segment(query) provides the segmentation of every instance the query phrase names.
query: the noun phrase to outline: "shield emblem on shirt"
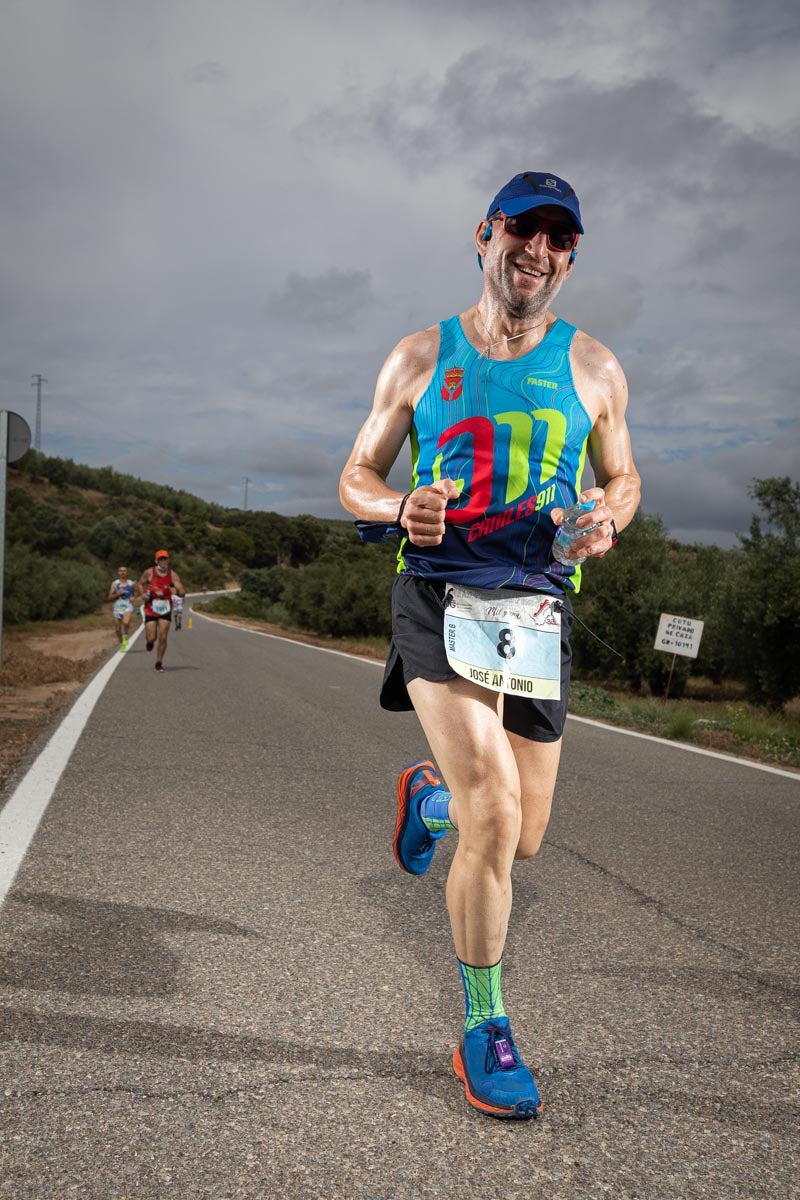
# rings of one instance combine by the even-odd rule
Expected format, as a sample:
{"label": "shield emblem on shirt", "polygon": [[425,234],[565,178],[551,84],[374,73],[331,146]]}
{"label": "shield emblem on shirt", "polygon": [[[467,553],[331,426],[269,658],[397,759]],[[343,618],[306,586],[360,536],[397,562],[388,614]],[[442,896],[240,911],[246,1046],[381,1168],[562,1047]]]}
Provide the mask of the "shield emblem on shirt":
{"label": "shield emblem on shirt", "polygon": [[444,383],[441,390],[441,396],[444,401],[453,401],[459,398],[462,394],[464,369],[460,368],[451,368],[444,371]]}

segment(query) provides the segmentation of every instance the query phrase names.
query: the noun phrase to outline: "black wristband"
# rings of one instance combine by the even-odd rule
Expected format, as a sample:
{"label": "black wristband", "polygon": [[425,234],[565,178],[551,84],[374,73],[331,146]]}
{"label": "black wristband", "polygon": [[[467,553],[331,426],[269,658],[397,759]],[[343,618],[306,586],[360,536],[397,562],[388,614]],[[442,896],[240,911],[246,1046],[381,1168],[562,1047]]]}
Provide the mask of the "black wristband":
{"label": "black wristband", "polygon": [[612,538],[611,543],[612,547],[616,546],[618,542],[619,538],[616,526],[613,518],[610,523],[612,532]]}
{"label": "black wristband", "polygon": [[400,525],[402,516],[407,502],[411,494],[412,493],[406,493],[401,502],[395,524]]}

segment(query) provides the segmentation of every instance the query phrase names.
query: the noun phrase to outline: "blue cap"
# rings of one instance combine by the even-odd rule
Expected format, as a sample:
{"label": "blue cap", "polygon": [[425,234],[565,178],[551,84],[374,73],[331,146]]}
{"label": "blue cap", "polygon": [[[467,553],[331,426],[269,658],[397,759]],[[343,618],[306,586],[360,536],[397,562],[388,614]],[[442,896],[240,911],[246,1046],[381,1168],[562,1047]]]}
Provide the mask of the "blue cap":
{"label": "blue cap", "polygon": [[514,216],[537,207],[549,205],[557,205],[567,210],[580,234],[584,233],[580,212],[578,197],[567,182],[555,176],[539,172],[525,172],[517,175],[497,193],[487,211],[487,219],[499,210],[508,216]]}

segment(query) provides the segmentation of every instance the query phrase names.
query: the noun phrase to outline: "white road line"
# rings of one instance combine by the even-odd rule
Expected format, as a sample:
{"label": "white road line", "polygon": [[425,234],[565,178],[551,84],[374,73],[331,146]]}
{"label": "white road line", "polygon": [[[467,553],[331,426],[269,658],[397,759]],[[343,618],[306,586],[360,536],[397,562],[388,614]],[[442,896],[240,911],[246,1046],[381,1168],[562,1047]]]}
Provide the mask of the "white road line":
{"label": "white road line", "polygon": [[[0,906],[6,897],[58,783],[94,707],[109,679],[124,657],[117,652],[98,673],[82,693],[0,812]],[[728,763],[764,771],[800,781],[800,774],[679,742],[668,740],[569,714],[568,719],[590,725],[607,732],[640,738],[671,748],[723,760]],[[381,669],[382,663],[350,653],[321,647],[219,620],[193,610],[193,614],[218,625],[268,638],[290,642],[294,645],[347,658]],[[131,645],[143,631],[141,624],[128,641]]]}
{"label": "white road line", "polygon": [[[125,656],[117,651],[94,677],[76,701],[0,812],[0,906],[10,889],[38,826],[50,802],[56,787],[94,707],[109,679]],[[141,625],[129,638],[129,646],[135,641],[143,630]]]}
{"label": "white road line", "polygon": [[[689,744],[642,733],[591,719],[578,716],[570,713],[568,719],[593,726],[605,731],[643,739],[654,742],[662,746],[719,759],[726,762],[759,770],[800,781],[800,773],[777,768],[748,759],[725,754]],[[261,636],[289,642],[326,653],[335,654],[378,667],[383,670],[384,664],[361,656],[317,646],[288,637],[272,634],[209,616],[194,610],[196,615],[217,624],[222,624],[229,628]]]}
{"label": "white road line", "polygon": [[685,743],[646,734],[571,714],[568,714],[568,719],[590,725],[603,730],[655,742],[661,745],[722,760],[729,763],[745,766],[793,779],[800,783],[800,773],[777,768],[752,760],[717,752]]}
{"label": "white road line", "polygon": [[269,633],[228,621],[221,617],[211,617],[193,608],[193,614],[211,622],[216,625],[223,625],[229,628],[276,640],[286,641],[299,646],[303,646],[310,649],[343,657],[384,669],[384,663],[368,658],[350,653],[319,646],[289,637]]}

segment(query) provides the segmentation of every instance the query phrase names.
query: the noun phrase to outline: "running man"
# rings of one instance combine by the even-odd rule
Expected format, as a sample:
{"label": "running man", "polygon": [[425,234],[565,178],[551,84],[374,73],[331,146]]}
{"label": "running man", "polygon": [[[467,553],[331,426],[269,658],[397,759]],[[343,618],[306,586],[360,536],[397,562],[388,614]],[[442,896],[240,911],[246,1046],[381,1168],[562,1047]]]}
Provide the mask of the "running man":
{"label": "running man", "polygon": [[[573,595],[580,589],[581,560],[605,556],[638,507],[640,488],[626,424],[627,388],[622,370],[611,351],[552,312],[550,306],[573,270],[583,226],[578,199],[568,183],[552,175],[526,171],[497,192],[473,239],[484,278],[480,300],[463,312],[399,342],[379,374],[374,403],[341,476],[341,502],[357,518],[401,538],[393,597],[393,636],[380,699],[384,709],[415,709],[435,758],[407,766],[398,779],[394,853],[400,867],[415,876],[427,873],[439,838],[456,829],[458,840],[447,882],[447,904],[466,1006],[464,1029],[452,1064],[473,1107],[500,1118],[533,1118],[541,1109],[538,1089],[513,1039],[501,991],[502,958],[512,903],[511,865],[538,852],[549,818],[567,708]],[[553,538],[566,509],[580,500],[594,506],[579,520],[586,533],[572,544],[573,563],[561,564],[551,556]],[[411,491],[403,497],[386,484],[387,475],[409,435],[413,462]],[[596,485],[580,491],[587,450]]]}
{"label": "running man", "polygon": [[144,600],[144,613],[146,648],[148,652],[152,651],[157,640],[157,659],[155,663],[155,671],[160,673],[164,671],[163,661],[166,650],[168,636],[172,621],[173,592],[182,598],[185,594],[185,590],[176,572],[171,570],[168,550],[160,549],[155,552],[155,565],[145,570],[138,583],[137,587]]}
{"label": "running man", "polygon": [[113,615],[115,632],[119,643],[119,652],[125,652],[128,647],[128,635],[130,623],[134,610],[132,599],[135,591],[135,585],[128,577],[128,568],[121,565],[118,569],[118,576],[112,583],[109,589],[107,599],[114,601],[113,608]]}
{"label": "running man", "polygon": [[183,596],[174,589],[172,597],[172,602],[174,622],[174,627],[176,631],[182,629],[183,600]]}

